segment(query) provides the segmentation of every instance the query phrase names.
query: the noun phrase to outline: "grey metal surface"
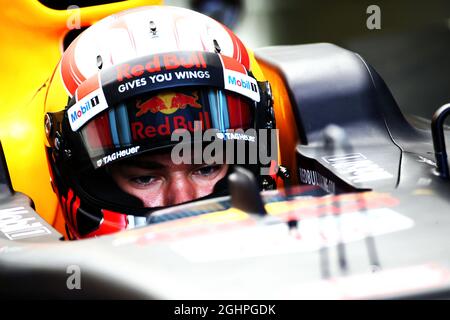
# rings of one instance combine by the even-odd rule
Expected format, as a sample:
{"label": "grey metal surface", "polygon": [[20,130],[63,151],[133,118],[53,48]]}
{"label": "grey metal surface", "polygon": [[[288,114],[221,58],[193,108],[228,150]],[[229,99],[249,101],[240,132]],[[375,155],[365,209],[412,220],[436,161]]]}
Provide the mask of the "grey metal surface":
{"label": "grey metal surface", "polygon": [[4,239],[13,241],[30,242],[36,242],[57,241],[62,238],[62,235],[60,234],[33,210],[30,199],[24,195],[19,193],[15,193],[0,200],[0,239]]}
{"label": "grey metal surface", "polygon": [[[433,175],[431,164],[417,161],[417,154],[403,152],[401,187],[387,192],[320,196],[290,195],[288,200],[281,193],[276,200],[265,204],[270,215],[262,217],[223,207],[222,212],[184,218],[98,238],[73,242],[43,241],[32,243],[0,239],[0,297],[72,298],[248,299],[355,298],[391,298],[425,296],[439,292],[439,297],[450,297],[450,216],[449,183]],[[194,203],[169,210],[173,216],[191,211],[205,210],[205,204]],[[70,289],[67,283],[74,265],[80,271],[81,289]],[[431,179],[432,183],[414,181],[419,177]],[[297,220],[297,227],[289,227],[287,220]],[[22,206],[20,198],[13,206]],[[418,170],[409,174],[408,167]],[[213,203],[211,211],[218,210]]]}
{"label": "grey metal surface", "polygon": [[[357,292],[383,278],[383,273],[398,269],[400,274],[408,275],[408,268],[432,264],[438,269],[449,270],[450,243],[448,201],[431,189],[418,190],[414,189],[392,195],[399,203],[385,207],[381,204],[378,209],[388,208],[394,214],[413,221],[413,225],[407,228],[373,236],[380,266],[373,266],[368,255],[367,236],[348,241],[344,246],[347,269],[343,270],[338,264],[339,246],[331,242],[318,248],[305,246],[301,239],[287,241],[290,233],[285,221],[274,216],[266,218],[246,217],[243,224],[229,224],[227,228],[220,228],[224,223],[206,223],[204,219],[195,224],[190,218],[147,227],[100,238],[73,242],[38,244],[27,244],[0,240],[0,294],[12,297],[117,298],[218,299],[289,299],[312,298],[346,298],[337,285],[339,281],[360,281],[358,289],[349,287],[347,294],[360,298],[369,298],[378,291]],[[391,279],[385,293],[378,297],[399,297],[403,295],[429,293],[438,290],[450,291],[450,278],[446,277],[427,283],[411,291],[405,284],[405,279]],[[67,268],[72,265],[79,266],[81,273],[81,290],[68,290],[66,282],[68,277]],[[365,230],[373,229],[375,220],[363,218],[377,209],[372,208],[355,214],[360,217],[358,226]],[[324,279],[322,270],[327,264],[332,281]],[[331,216],[337,224],[348,215],[348,209],[346,214]],[[292,247],[292,241],[298,244],[299,248]],[[298,223],[308,223],[308,217]],[[323,216],[318,221],[325,225]],[[342,206],[348,200],[341,199]],[[313,292],[308,292],[307,288],[317,290]],[[354,194],[355,200],[362,196]],[[418,279],[408,278],[412,283]]]}

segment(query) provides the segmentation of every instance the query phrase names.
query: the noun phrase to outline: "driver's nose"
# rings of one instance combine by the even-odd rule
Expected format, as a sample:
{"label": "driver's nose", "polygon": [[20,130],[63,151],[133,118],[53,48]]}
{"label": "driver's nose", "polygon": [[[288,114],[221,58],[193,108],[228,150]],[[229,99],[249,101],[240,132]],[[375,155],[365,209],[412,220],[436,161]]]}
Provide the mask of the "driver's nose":
{"label": "driver's nose", "polygon": [[195,185],[187,176],[183,175],[179,175],[179,176],[171,178],[168,182],[165,191],[164,200],[165,206],[175,205],[191,201],[197,198],[197,191]]}

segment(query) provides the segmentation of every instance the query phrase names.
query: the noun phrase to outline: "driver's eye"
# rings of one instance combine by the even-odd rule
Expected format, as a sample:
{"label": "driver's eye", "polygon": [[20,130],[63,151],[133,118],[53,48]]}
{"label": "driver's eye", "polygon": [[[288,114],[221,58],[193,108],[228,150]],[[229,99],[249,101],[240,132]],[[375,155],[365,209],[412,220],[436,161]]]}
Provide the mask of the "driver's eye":
{"label": "driver's eye", "polygon": [[153,176],[139,176],[141,177],[136,177],[131,179],[132,182],[139,185],[144,186],[148,185],[155,181],[156,178]]}
{"label": "driver's eye", "polygon": [[217,172],[221,169],[221,165],[207,165],[209,166],[205,166],[198,169],[193,172],[194,175],[208,176],[212,175]]}

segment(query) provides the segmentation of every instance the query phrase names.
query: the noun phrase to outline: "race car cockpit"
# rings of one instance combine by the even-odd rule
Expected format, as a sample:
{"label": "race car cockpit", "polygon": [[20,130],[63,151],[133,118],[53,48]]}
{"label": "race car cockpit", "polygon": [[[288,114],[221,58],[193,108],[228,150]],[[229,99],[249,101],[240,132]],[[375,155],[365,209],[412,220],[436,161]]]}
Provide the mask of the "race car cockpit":
{"label": "race car cockpit", "polygon": [[[329,43],[277,46],[248,50],[232,32],[197,13],[178,8],[145,7],[112,15],[84,31],[67,49],[52,76],[37,94],[36,105],[45,106],[40,129],[45,137],[51,183],[62,205],[51,212],[40,212],[34,202],[42,199],[15,189],[10,170],[9,153],[0,148],[0,296],[46,298],[241,299],[449,298],[450,290],[450,266],[448,262],[449,192],[445,139],[450,134],[443,128],[450,104],[439,109],[427,130],[412,125],[403,115],[384,80],[359,54]],[[156,191],[149,201],[126,189],[131,185],[140,190],[165,184],[166,174],[180,173],[179,167],[167,167],[159,180],[165,148],[175,146],[167,139],[177,126],[195,132],[194,120],[201,123],[200,129],[218,129],[213,134],[220,140],[242,140],[249,146],[253,138],[246,133],[230,133],[229,129],[277,129],[277,137],[259,148],[266,150],[277,144],[276,159],[261,166],[208,163],[188,169],[191,188]],[[122,189],[119,182],[123,168],[109,165],[121,163],[130,166],[135,165]],[[176,196],[196,189],[204,191],[175,201]],[[197,187],[212,177],[217,178],[204,189]],[[185,26],[200,28],[195,36]],[[169,195],[159,202],[153,202],[160,194]],[[267,175],[258,175],[260,168],[266,169]],[[142,162],[152,155],[151,165]],[[186,51],[183,46],[201,48]],[[169,33],[169,42],[161,41]]]}

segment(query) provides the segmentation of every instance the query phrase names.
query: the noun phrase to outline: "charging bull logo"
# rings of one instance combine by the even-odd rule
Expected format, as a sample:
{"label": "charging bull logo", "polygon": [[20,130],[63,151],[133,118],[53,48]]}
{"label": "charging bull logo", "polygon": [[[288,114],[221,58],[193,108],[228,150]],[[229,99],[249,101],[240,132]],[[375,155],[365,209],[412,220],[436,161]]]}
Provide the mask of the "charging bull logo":
{"label": "charging bull logo", "polygon": [[[199,130],[211,128],[210,117],[208,111],[204,110],[202,106],[198,101],[199,97],[197,91],[189,95],[181,93],[165,92],[144,101],[137,101],[136,106],[138,110],[136,114],[136,121],[131,122],[131,128],[133,140],[137,141],[156,138],[163,139],[170,139],[170,135],[177,129],[183,129],[192,132]],[[194,121],[199,121],[201,125],[198,129]],[[150,115],[150,118],[144,117],[144,115]],[[187,110],[188,107],[193,109]],[[181,111],[176,113],[179,109]]]}
{"label": "charging bull logo", "polygon": [[173,113],[180,109],[184,109],[189,106],[195,108],[200,109],[203,107],[197,102],[198,96],[197,92],[194,92],[192,96],[179,93],[166,93],[158,95],[147,100],[143,102],[139,101],[137,102],[136,107],[140,110],[136,113],[136,117],[141,117],[141,116],[150,112],[154,114],[160,112],[168,115]]}

